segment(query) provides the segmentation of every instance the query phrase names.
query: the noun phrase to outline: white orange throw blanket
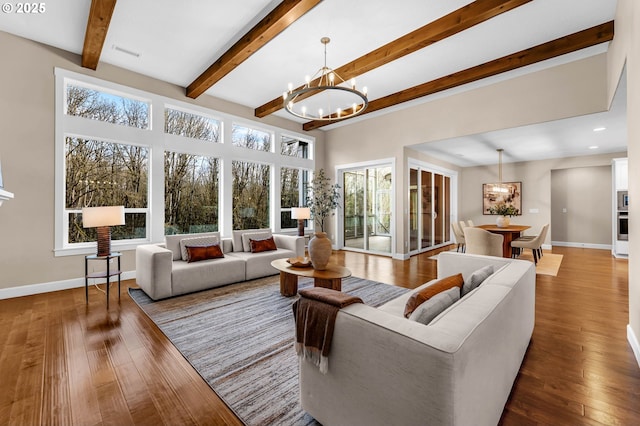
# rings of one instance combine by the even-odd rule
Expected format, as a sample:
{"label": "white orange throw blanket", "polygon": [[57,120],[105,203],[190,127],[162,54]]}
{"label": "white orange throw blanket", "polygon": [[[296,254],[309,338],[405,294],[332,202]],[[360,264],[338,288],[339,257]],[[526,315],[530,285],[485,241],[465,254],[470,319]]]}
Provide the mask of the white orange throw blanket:
{"label": "white orange throw blanket", "polygon": [[328,370],[328,356],[330,351],[336,316],[340,309],[354,303],[363,303],[360,298],[342,292],[321,287],[315,287],[299,291],[300,297],[292,306],[296,325],[296,333],[295,350],[300,358],[309,360],[319,367],[321,373],[325,374]]}

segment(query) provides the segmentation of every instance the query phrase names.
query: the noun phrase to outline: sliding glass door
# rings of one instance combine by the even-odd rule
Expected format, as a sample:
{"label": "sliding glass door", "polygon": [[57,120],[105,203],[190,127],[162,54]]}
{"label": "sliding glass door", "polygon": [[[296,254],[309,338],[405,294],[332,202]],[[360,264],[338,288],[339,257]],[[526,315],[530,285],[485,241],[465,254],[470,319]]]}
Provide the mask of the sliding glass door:
{"label": "sliding glass door", "polygon": [[341,171],[344,200],[344,206],[342,220],[343,241],[344,247],[359,250],[376,253],[391,253],[392,245],[392,183],[392,165],[377,165],[369,167],[349,168]]}
{"label": "sliding glass door", "polygon": [[449,243],[451,239],[450,225],[452,216],[451,199],[451,177],[442,173],[418,167],[411,167],[409,171],[409,215],[408,219],[409,231],[409,252],[418,252],[422,250],[431,249]]}

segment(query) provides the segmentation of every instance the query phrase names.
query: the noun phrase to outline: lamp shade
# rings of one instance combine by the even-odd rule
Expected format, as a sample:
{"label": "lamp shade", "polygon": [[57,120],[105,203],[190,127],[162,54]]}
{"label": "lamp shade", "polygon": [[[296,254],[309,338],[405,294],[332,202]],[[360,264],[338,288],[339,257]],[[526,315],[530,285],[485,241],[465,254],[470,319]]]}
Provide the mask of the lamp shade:
{"label": "lamp shade", "polygon": [[124,206],[105,206],[101,207],[88,207],[82,209],[82,219],[84,228],[101,227],[107,226],[124,225],[125,221]]}
{"label": "lamp shade", "polygon": [[297,208],[291,208],[291,218],[294,219],[304,220],[305,219],[310,219],[310,208],[306,207],[299,207]]}

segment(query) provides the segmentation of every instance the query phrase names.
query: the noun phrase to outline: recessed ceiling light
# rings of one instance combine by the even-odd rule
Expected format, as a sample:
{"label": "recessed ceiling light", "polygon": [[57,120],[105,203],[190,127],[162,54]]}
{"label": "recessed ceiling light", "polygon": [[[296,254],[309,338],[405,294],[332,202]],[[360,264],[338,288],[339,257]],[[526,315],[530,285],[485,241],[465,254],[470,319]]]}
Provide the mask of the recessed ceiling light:
{"label": "recessed ceiling light", "polygon": [[594,132],[598,132],[606,130],[606,127],[598,127],[593,129]]}
{"label": "recessed ceiling light", "polygon": [[590,151],[591,150],[598,149],[599,147],[600,146],[592,145],[594,146],[589,146]]}

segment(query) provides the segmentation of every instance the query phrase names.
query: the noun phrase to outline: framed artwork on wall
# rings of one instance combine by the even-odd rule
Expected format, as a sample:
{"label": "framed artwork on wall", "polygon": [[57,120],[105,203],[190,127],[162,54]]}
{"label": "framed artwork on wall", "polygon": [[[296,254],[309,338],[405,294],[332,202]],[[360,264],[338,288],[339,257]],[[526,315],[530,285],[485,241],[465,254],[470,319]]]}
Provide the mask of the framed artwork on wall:
{"label": "framed artwork on wall", "polygon": [[483,215],[495,215],[498,213],[491,213],[490,209],[500,204],[505,204],[508,206],[512,206],[518,210],[517,215],[522,215],[522,182],[505,182],[501,183],[487,183],[483,184]]}

